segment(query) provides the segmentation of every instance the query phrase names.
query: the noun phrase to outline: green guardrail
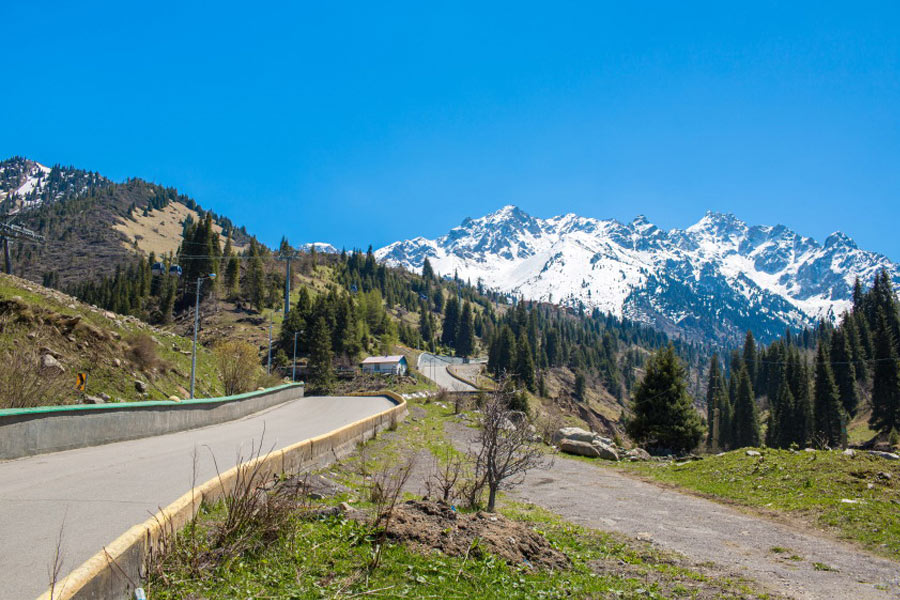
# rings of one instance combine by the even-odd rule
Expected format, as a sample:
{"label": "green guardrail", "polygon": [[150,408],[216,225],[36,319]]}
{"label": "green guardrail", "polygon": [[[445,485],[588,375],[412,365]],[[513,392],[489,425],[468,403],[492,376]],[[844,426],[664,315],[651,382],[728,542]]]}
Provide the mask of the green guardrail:
{"label": "green guardrail", "polygon": [[260,395],[294,387],[303,387],[303,383],[291,383],[263,390],[258,390],[236,395],[211,398],[195,399],[189,399],[178,401],[169,400],[151,401],[122,402],[98,404],[62,405],[7,409],[0,409],[0,417],[22,415],[35,415],[71,411],[114,410],[145,408],[161,406],[185,406],[227,402],[251,398]]}

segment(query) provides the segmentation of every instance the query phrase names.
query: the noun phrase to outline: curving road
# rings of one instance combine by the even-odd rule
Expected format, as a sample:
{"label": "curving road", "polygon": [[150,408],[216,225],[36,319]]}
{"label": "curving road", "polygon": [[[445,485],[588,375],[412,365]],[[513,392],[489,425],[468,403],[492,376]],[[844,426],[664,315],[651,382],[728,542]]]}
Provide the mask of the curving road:
{"label": "curving road", "polygon": [[419,356],[417,369],[427,378],[433,381],[442,389],[453,392],[476,392],[478,389],[455,378],[446,369],[450,365],[463,363],[463,359],[459,358],[433,355],[428,353],[423,353]]}
{"label": "curving road", "polygon": [[[49,574],[62,528],[62,576],[74,569],[128,529],[141,522],[191,489],[217,475],[213,455],[222,473],[236,464],[238,456],[248,458],[254,443],[258,446],[264,430],[263,452],[320,435],[392,407],[393,403],[385,397],[306,397],[227,423],[179,433],[0,462],[0,600],[33,600],[48,588]],[[197,461],[197,477],[192,476],[195,448]]]}

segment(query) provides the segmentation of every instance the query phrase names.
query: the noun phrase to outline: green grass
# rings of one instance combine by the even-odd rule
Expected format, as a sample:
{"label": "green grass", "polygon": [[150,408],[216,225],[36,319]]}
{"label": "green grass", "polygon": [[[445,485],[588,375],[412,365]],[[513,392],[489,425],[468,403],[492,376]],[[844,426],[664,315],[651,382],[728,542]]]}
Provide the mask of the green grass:
{"label": "green grass", "polygon": [[[399,543],[386,543],[378,566],[370,569],[377,532],[369,525],[335,516],[309,517],[296,512],[275,539],[267,539],[253,550],[205,569],[196,569],[184,553],[174,552],[145,586],[149,597],[160,600],[190,598],[213,600],[256,598],[303,599],[332,598],[539,599],[574,598],[694,598],[703,593],[703,598],[762,598],[746,582],[707,575],[677,556],[663,553],[641,543],[567,523],[558,516],[533,505],[519,504],[501,497],[500,512],[543,534],[555,548],[562,551],[573,561],[570,569],[551,571],[532,570],[526,565],[510,565],[491,554],[465,557],[416,552]],[[434,403],[411,402],[411,416],[394,431],[383,432],[354,455],[327,469],[328,475],[352,489],[350,493],[320,502],[324,505],[350,499],[357,508],[367,509],[364,474],[395,463],[404,456],[426,450],[439,457],[454,451],[444,434],[443,423],[453,412]],[[193,538],[186,534],[181,540],[192,539],[199,545],[191,555],[215,555],[205,532],[224,516],[222,504],[203,509]]]}
{"label": "green grass", "polygon": [[[853,458],[838,452],[791,452],[787,450],[761,449],[762,457],[749,457],[741,450],[680,465],[672,463],[623,463],[623,467],[651,478],[752,507],[785,512],[811,521],[836,533],[840,536],[858,542],[871,550],[895,559],[900,558],[900,464],[858,452]],[[889,480],[878,473],[890,473]]]}

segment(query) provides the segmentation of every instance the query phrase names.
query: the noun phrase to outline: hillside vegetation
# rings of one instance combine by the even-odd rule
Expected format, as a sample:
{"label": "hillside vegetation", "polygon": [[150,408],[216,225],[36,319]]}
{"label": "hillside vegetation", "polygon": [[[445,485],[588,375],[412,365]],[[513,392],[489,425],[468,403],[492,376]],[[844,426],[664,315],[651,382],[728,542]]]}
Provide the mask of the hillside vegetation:
{"label": "hillside vegetation", "polygon": [[[148,325],[135,318],[119,315],[87,305],[61,293],[15,277],[0,274],[0,408],[18,408],[30,406],[81,403],[88,397],[110,401],[163,400],[173,396],[184,398],[188,395],[191,359],[191,341]],[[222,393],[212,354],[201,346],[198,357],[197,396],[212,397]],[[77,372],[87,373],[87,386],[84,395],[75,389]]]}

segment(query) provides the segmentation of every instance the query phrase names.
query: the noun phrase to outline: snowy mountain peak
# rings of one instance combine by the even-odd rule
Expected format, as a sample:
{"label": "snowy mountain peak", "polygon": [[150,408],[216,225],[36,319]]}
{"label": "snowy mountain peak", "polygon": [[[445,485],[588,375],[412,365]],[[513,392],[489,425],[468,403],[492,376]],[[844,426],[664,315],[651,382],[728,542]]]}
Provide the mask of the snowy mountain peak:
{"label": "snowy mountain peak", "polygon": [[730,213],[709,212],[687,230],[661,230],[642,214],[626,225],[614,220],[599,220],[571,214],[544,219],[533,217],[511,204],[480,218],[469,218],[445,235],[433,240],[421,238],[397,242],[375,252],[379,260],[418,271],[427,256],[438,273],[452,274],[516,296],[577,307],[592,308],[656,325],[671,333],[700,339],[724,341],[751,329],[764,340],[781,334],[785,328],[810,325],[820,318],[833,319],[849,307],[854,278],[870,283],[878,271],[886,268],[900,284],[900,268],[882,255],[860,250],[850,238],[839,232],[828,237],[822,245],[783,226],[751,226]]}

